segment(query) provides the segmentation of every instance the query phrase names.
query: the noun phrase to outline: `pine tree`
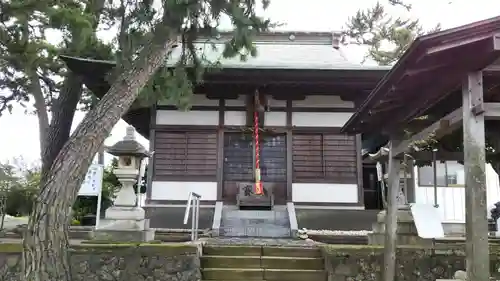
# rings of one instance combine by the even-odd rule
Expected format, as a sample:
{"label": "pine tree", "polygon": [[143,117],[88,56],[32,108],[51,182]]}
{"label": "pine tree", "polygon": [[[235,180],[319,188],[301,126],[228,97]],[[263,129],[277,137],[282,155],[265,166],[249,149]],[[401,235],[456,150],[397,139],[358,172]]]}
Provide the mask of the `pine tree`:
{"label": "pine tree", "polygon": [[[356,14],[348,19],[344,32],[344,43],[361,45],[369,47],[365,59],[371,59],[380,65],[391,65],[399,59],[417,37],[425,34],[434,32],[440,29],[440,24],[426,32],[419,21],[392,16],[386,12],[386,6],[378,2],[372,8],[358,10]],[[412,7],[401,0],[388,0],[388,4],[405,10],[410,11]]]}
{"label": "pine tree", "polygon": [[[33,105],[38,119],[40,150],[42,162],[42,175],[46,175],[57,154],[69,137],[72,121],[83,91],[82,83],[78,77],[71,72],[67,72],[64,66],[57,56],[63,54],[78,56],[93,56],[94,58],[111,59],[111,46],[102,43],[95,35],[106,2],[102,0],[80,1],[76,0],[48,1],[20,0],[7,0],[0,3],[1,18],[0,33],[0,90],[6,93],[0,97],[0,116],[7,111],[11,111],[15,102],[27,109]],[[59,31],[63,35],[61,44],[51,42],[47,34],[49,30]],[[49,124],[49,113],[52,119]]]}
{"label": "pine tree", "polygon": [[[120,49],[117,55],[118,65],[108,78],[111,85],[107,93],[88,113],[59,152],[46,175],[29,221],[24,243],[24,276],[27,281],[72,281],[68,253],[67,227],[70,220],[70,213],[63,210],[69,210],[74,202],[81,184],[93,158],[114,126],[140,95],[146,97],[166,94],[179,100],[192,94],[193,84],[200,81],[206,65],[205,60],[197,54],[194,42],[199,36],[216,36],[218,32],[218,24],[222,16],[228,16],[233,24],[233,38],[227,42],[224,54],[225,58],[242,54],[256,55],[255,47],[252,42],[255,35],[270,28],[271,22],[257,15],[256,10],[258,3],[254,0],[229,1],[225,0],[162,0],[161,7],[156,8],[151,1],[124,1],[115,12],[121,17],[121,29],[118,39]],[[176,46],[182,49],[182,54],[174,71],[169,71],[163,67],[170,52]],[[262,6],[267,7],[269,1],[263,1]],[[195,70],[188,73],[188,67]]]}

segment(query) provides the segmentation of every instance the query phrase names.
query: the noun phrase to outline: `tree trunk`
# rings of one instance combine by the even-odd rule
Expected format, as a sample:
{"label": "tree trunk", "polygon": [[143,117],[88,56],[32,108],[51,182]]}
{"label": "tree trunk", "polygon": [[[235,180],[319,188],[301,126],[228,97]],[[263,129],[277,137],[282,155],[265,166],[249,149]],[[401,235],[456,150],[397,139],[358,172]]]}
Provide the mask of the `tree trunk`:
{"label": "tree trunk", "polygon": [[31,87],[30,87],[34,100],[34,106],[37,114],[38,120],[39,131],[40,149],[40,155],[42,155],[45,146],[47,142],[47,130],[49,126],[49,120],[47,108],[45,99],[39,79],[39,77],[35,70],[27,69],[28,76],[31,81]]}
{"label": "tree trunk", "polygon": [[71,216],[71,208],[77,195],[82,182],[94,156],[99,150],[114,126],[126,112],[150,78],[165,61],[174,41],[169,41],[165,35],[161,36],[156,35],[154,41],[141,51],[139,57],[131,68],[124,70],[95,108],[89,112],[63,147],[56,158],[47,174],[46,181],[42,186],[29,220],[24,242],[23,263],[25,281],[71,281],[70,263],[67,250],[69,246],[67,230]]}
{"label": "tree trunk", "polygon": [[55,101],[52,112],[52,119],[46,133],[46,142],[42,151],[41,150],[42,156],[41,183],[44,183],[51,166],[60,151],[68,139],[70,135],[73,120],[82,91],[82,81],[73,73],[69,72],[65,78],[60,94],[57,100]]}

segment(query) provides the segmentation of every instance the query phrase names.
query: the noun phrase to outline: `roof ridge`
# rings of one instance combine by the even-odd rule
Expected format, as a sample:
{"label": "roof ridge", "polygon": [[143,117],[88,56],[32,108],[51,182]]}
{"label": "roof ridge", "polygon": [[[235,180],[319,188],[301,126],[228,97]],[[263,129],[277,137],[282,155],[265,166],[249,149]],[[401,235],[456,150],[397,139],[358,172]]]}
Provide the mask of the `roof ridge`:
{"label": "roof ridge", "polygon": [[[255,35],[254,42],[259,43],[265,43],[282,44],[284,43],[291,44],[326,45],[337,46],[341,32],[335,31],[330,32],[306,31],[273,31],[271,32],[263,32]],[[194,42],[220,41],[221,43],[225,42],[233,37],[232,32],[220,32],[217,36],[201,37]]]}

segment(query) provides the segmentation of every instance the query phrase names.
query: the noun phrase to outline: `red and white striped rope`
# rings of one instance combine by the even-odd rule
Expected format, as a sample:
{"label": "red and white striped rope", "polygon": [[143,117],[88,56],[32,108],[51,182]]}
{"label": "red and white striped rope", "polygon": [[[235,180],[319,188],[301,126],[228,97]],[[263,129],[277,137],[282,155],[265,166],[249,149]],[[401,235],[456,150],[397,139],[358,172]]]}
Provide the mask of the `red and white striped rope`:
{"label": "red and white striped rope", "polygon": [[254,120],[254,130],[255,152],[255,182],[255,194],[259,195],[263,193],[262,192],[260,177],[260,152],[259,131],[259,119],[257,107],[258,98],[257,94],[255,99]]}

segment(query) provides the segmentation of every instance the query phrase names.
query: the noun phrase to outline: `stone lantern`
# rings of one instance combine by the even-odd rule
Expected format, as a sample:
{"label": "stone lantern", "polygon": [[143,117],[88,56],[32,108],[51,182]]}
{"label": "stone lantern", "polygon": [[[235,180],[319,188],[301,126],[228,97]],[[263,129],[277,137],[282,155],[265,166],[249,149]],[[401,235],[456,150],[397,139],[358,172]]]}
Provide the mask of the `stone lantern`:
{"label": "stone lantern", "polygon": [[117,194],[114,204],[116,206],[136,207],[137,196],[133,186],[137,182],[141,165],[143,159],[149,156],[149,154],[146,150],[135,138],[135,130],[131,125],[127,129],[124,139],[118,142],[105,150],[110,154],[118,157],[118,167],[113,171],[122,185],[122,187]]}
{"label": "stone lantern", "polygon": [[154,239],[154,233],[149,228],[149,220],[145,219],[145,210],[137,204],[137,195],[134,189],[134,185],[138,179],[142,160],[150,155],[147,151],[135,138],[135,130],[132,126],[129,126],[123,139],[105,150],[111,154],[118,157],[118,167],[113,171],[122,185],[116,196],[113,206],[107,209],[105,213],[105,218],[102,222],[103,226],[96,230],[94,237],[99,239],[106,238],[106,240],[147,241]]}

